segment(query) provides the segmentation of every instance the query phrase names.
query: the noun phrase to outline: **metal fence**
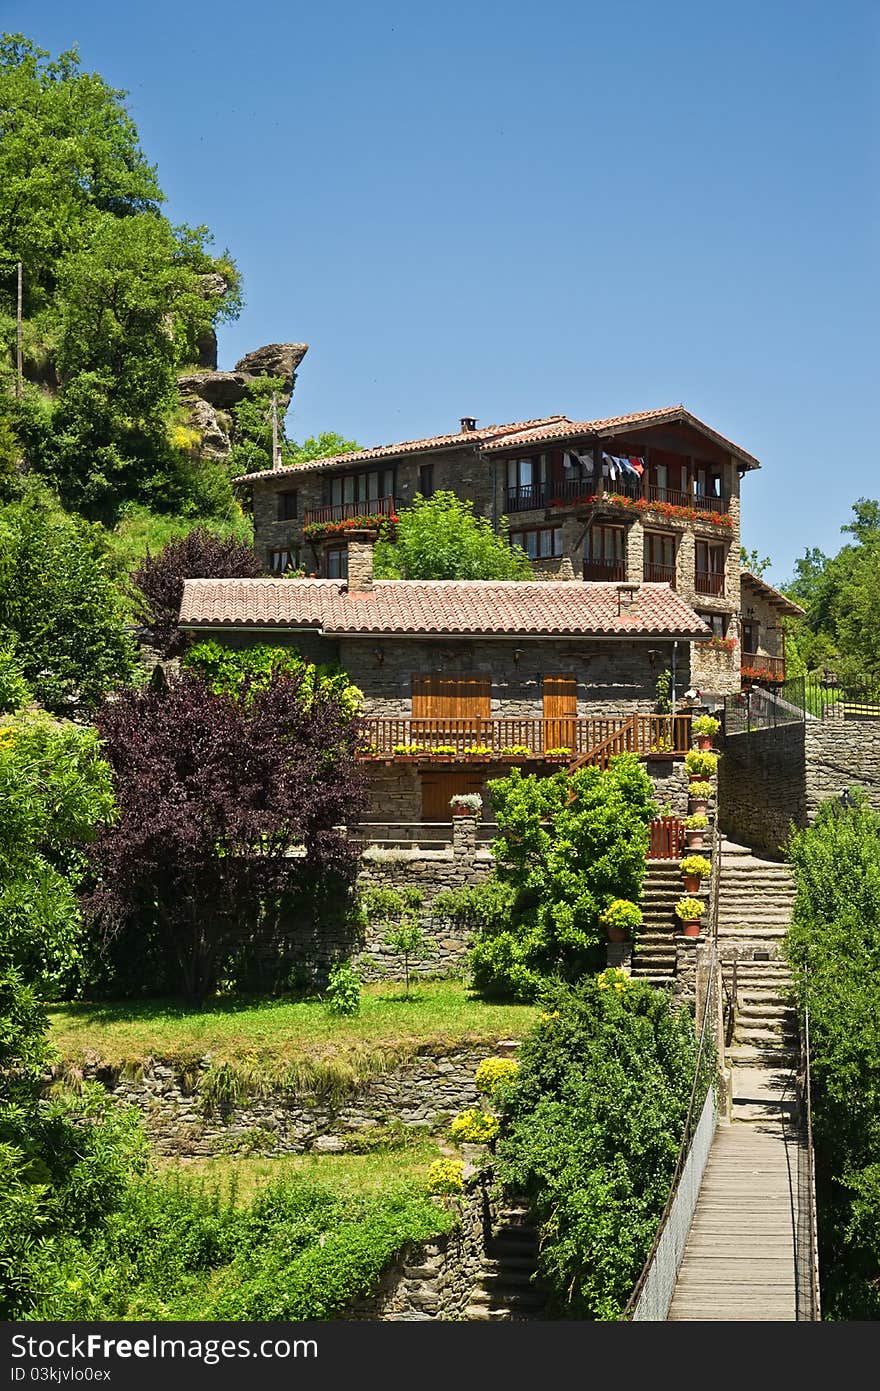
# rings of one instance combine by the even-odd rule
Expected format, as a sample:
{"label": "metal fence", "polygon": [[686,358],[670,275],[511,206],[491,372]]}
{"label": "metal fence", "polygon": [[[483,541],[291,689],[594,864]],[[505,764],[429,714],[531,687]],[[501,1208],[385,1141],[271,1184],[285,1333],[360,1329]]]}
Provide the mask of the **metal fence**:
{"label": "metal fence", "polygon": [[800,1062],[798,1072],[798,1086],[801,1114],[801,1132],[798,1150],[798,1194],[796,1224],[796,1267],[797,1271],[796,1302],[796,1316],[798,1321],[817,1321],[821,1319],[816,1188],[812,1117],[810,1050],[810,1026],[809,1007],[806,1006],[800,1030]]}
{"label": "metal fence", "polygon": [[781,727],[804,722],[806,717],[805,677],[792,677],[772,689],[757,686],[725,697],[724,718],[724,731],[727,736]]}
{"label": "metal fence", "polygon": [[862,674],[849,677],[840,677],[832,672],[821,674],[814,673],[805,679],[805,708],[808,715],[818,718],[880,719],[880,676]]}

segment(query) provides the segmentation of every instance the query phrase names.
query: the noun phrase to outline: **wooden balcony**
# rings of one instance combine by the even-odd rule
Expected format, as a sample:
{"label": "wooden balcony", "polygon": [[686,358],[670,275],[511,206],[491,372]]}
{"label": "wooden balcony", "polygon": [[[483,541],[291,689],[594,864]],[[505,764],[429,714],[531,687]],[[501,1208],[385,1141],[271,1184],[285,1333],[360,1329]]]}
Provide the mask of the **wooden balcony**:
{"label": "wooden balcony", "polygon": [[623,559],[601,560],[586,559],[583,565],[583,580],[614,582],[626,582],[626,564]]}
{"label": "wooden balcony", "polygon": [[391,495],[387,497],[345,502],[305,510],[303,519],[304,525],[333,523],[359,517],[392,515],[396,510],[395,500]]}
{"label": "wooden balcony", "polygon": [[548,485],[540,483],[521,485],[507,489],[506,499],[506,510],[508,514],[537,509],[542,509],[546,506],[547,490]]}
{"label": "wooden balcony", "polygon": [[713,512],[722,514],[727,512],[730,501],[729,497],[700,494],[661,487],[646,482],[643,486],[643,496],[650,501],[668,504],[672,506],[689,508],[699,511]]}
{"label": "wooden balcony", "polygon": [[667,583],[674,589],[676,585],[676,569],[675,565],[658,564],[645,561],[643,578],[645,582],[656,583]]}
{"label": "wooden balcony", "polygon": [[767,656],[753,653],[742,652],[741,657],[741,674],[744,680],[756,680],[774,682],[781,682],[785,680],[785,661],[784,657]]}
{"label": "wooden balcony", "polygon": [[564,761],[588,758],[596,748],[615,742],[614,752],[635,752],[641,756],[661,754],[683,756],[690,746],[690,715],[635,715],[620,717],[499,718],[362,718],[359,722],[362,758],[425,760],[429,762],[466,760],[479,761],[542,759],[558,749],[564,752],[552,755]]}
{"label": "wooden balcony", "polygon": [[695,589],[697,593],[715,597],[723,597],[725,590],[725,572],[705,571],[698,569],[695,572]]}

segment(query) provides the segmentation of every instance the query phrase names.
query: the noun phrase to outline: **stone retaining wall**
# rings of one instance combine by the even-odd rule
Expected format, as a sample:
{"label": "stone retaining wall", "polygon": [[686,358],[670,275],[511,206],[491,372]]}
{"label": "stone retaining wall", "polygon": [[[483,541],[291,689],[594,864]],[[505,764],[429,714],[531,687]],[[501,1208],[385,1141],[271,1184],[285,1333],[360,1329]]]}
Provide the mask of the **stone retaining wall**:
{"label": "stone retaining wall", "polygon": [[460,1215],[460,1223],[454,1231],[434,1241],[409,1247],[384,1271],[378,1288],[374,1294],[351,1307],[342,1317],[353,1320],[418,1321],[459,1319],[467,1307],[480,1275],[487,1237],[495,1214],[489,1188],[489,1177],[478,1176],[466,1181],[464,1193],[460,1199],[447,1199],[446,1203]]}
{"label": "stone retaining wall", "polygon": [[[138,1107],[153,1148],[160,1154],[191,1157],[257,1149],[262,1153],[342,1152],[349,1137],[377,1126],[398,1122],[409,1128],[436,1129],[460,1111],[479,1104],[473,1076],[482,1058],[513,1050],[515,1043],[500,1044],[476,1044],[435,1055],[425,1053],[366,1080],[336,1104],[280,1091],[266,1097],[250,1097],[208,1114],[204,1109],[197,1080],[194,1086],[168,1062],[150,1061],[139,1078],[128,1078],[95,1064],[83,1070],[86,1080],[98,1080],[118,1102]],[[197,1074],[200,1081],[212,1065],[207,1057],[198,1063]]]}

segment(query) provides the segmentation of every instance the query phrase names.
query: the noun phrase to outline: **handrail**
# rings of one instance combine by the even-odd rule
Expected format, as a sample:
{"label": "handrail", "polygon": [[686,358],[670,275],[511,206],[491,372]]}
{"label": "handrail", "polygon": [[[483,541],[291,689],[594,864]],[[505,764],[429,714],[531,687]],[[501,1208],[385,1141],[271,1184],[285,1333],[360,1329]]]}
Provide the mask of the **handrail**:
{"label": "handrail", "polygon": [[[806,1264],[808,1276],[806,1308],[802,1315],[799,1307],[798,1318],[802,1321],[820,1321],[821,1317],[815,1163],[812,1123],[810,1031],[808,989],[805,993],[803,1022],[800,1032],[801,1067],[799,1080],[804,1117],[804,1133],[802,1140],[806,1171],[802,1176],[799,1169],[799,1216],[802,1210],[802,1199],[806,1200],[806,1252],[802,1251],[802,1242],[798,1240],[798,1259]],[[806,967],[806,982],[808,986],[809,975]],[[802,1236],[799,1223],[798,1237]],[[800,1294],[800,1278],[797,1287]]]}
{"label": "handrail", "polygon": [[[693,1138],[693,1121],[696,1097],[699,1083],[709,1022],[709,1008],[713,993],[710,987],[706,989],[692,1088],[681,1142],[667,1197],[650,1250],[619,1321],[627,1321],[631,1318],[651,1269],[672,1208]],[[710,939],[709,960],[709,981],[713,977],[716,964],[716,947],[714,939]]]}
{"label": "handrail", "polygon": [[361,756],[393,757],[396,746],[423,758],[507,755],[513,749],[528,751],[518,756],[540,757],[548,750],[561,750],[574,756],[587,755],[588,762],[607,745],[617,752],[632,750],[643,756],[663,754],[683,756],[689,741],[691,714],[662,715],[640,714],[625,716],[581,716],[564,714],[547,718],[524,716],[365,716],[358,718]]}

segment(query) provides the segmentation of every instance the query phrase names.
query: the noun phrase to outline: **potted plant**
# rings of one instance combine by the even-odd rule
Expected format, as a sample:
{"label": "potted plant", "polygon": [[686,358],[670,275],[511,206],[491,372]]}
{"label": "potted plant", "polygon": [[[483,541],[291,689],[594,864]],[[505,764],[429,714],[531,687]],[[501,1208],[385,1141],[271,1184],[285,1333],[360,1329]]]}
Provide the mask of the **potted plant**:
{"label": "potted plant", "polygon": [[675,905],[675,913],[682,923],[682,934],[691,937],[698,937],[700,933],[700,919],[704,911],[704,903],[700,900],[690,897],[683,897]]}
{"label": "potted plant", "polygon": [[719,755],[712,752],[695,749],[690,749],[685,757],[685,764],[689,777],[693,781],[705,781],[716,775]]}
{"label": "potted plant", "polygon": [[709,825],[708,816],[703,813],[695,813],[687,817],[684,823],[687,849],[702,849],[704,844],[704,834]]}
{"label": "potted plant", "polygon": [[709,800],[713,794],[713,788],[711,783],[700,780],[689,783],[688,791],[691,804],[691,812],[698,814],[706,814]]}
{"label": "potted plant", "polygon": [[465,758],[478,758],[482,759],[491,756],[493,752],[492,746],[476,744],[464,748],[464,754]]}
{"label": "potted plant", "polygon": [[566,760],[571,757],[572,751],[569,747],[561,746],[546,749],[544,756],[547,760],[560,761]]}
{"label": "potted plant", "polygon": [[684,857],[680,862],[680,868],[684,881],[684,888],[686,893],[693,894],[699,892],[702,879],[710,875],[712,867],[710,861],[702,855],[690,855]]}
{"label": "potted plant", "polygon": [[626,899],[614,899],[600,915],[600,923],[605,928],[609,942],[623,942],[629,940],[633,930],[641,925],[643,918],[642,912],[638,905]]}
{"label": "potted plant", "polygon": [[697,741],[697,746],[700,751],[711,751],[712,743],[714,738],[720,730],[720,721],[714,717],[704,714],[695,717],[692,721],[692,732]]}
{"label": "potted plant", "polygon": [[480,794],[473,793],[469,794],[458,794],[452,797],[450,804],[454,816],[469,816],[476,817],[481,813],[483,802]]}

